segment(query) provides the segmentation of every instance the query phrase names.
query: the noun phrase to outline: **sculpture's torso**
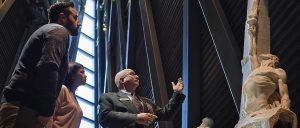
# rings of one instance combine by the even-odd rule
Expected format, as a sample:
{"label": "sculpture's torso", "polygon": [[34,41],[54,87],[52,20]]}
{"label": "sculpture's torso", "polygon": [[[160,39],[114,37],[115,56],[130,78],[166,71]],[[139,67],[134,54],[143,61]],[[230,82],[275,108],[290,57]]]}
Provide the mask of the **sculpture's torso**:
{"label": "sculpture's torso", "polygon": [[243,91],[245,91],[246,100],[245,103],[245,110],[248,114],[259,110],[267,107],[269,103],[268,102],[269,97],[273,94],[278,87],[278,80],[280,79],[284,79],[282,73],[282,69],[277,69],[270,67],[260,67],[256,69],[249,75],[249,76],[245,83]]}

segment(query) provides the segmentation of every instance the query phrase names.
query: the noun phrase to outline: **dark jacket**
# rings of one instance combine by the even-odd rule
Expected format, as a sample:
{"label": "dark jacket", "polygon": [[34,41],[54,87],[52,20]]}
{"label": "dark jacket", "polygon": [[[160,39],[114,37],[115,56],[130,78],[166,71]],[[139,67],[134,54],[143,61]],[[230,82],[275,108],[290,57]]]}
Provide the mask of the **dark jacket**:
{"label": "dark jacket", "polygon": [[22,105],[37,111],[39,115],[46,116],[52,116],[55,106],[55,102],[58,95],[60,91],[63,81],[65,77],[68,65],[68,56],[69,34],[67,30],[61,25],[52,23],[44,25],[33,33],[28,40],[23,49],[18,62],[13,73],[9,83],[4,90],[4,98],[7,102],[14,101],[19,101]]}
{"label": "dark jacket", "polygon": [[[136,118],[136,114],[138,114],[138,111],[126,94],[120,91],[117,93],[107,93],[100,96],[99,105],[100,105],[100,109],[98,114],[98,118],[99,122],[103,127],[110,128],[144,128],[144,126],[139,124],[135,124]],[[179,107],[180,109],[181,105],[185,98],[185,95],[176,93],[173,93],[173,95],[169,101],[169,103],[162,108],[158,106],[149,99],[144,97],[140,97],[138,96],[141,101],[145,104],[144,107],[146,107],[144,112],[149,113],[155,112],[153,113],[158,116],[157,120],[166,120],[170,119],[175,112]]]}

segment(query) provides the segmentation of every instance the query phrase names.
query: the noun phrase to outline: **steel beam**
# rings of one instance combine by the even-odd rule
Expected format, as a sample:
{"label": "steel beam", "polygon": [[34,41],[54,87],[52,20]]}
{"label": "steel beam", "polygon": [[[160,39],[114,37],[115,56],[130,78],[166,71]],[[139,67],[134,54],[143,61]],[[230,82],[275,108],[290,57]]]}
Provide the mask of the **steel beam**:
{"label": "steel beam", "polygon": [[[156,104],[160,105],[160,106],[164,105],[168,103],[168,98],[165,81],[163,69],[161,59],[158,43],[156,33],[155,26],[153,18],[151,5],[150,0],[140,0],[139,3],[142,23],[142,27],[143,29],[147,56],[150,75],[151,78],[150,78],[153,89],[153,92]],[[163,122],[159,122],[159,126],[163,128],[171,128],[173,127],[171,122],[167,121]]]}
{"label": "steel beam", "polygon": [[5,1],[1,0],[0,3],[0,23],[1,21],[8,11],[13,4],[15,0],[3,0]]}
{"label": "steel beam", "polygon": [[126,48],[125,42],[126,44],[124,34],[123,17],[123,12],[122,8],[121,1],[125,1],[123,0],[116,0],[116,6],[117,12],[116,10],[117,18],[117,27],[118,25],[117,30],[118,30],[117,33],[118,40],[117,41],[118,51],[117,49],[118,55],[118,56],[120,63],[119,61],[120,65],[120,68],[123,69],[125,68],[125,46]]}
{"label": "steel beam", "polygon": [[239,112],[240,101],[241,95],[242,81],[241,62],[240,64],[241,57],[240,59],[241,53],[239,52],[237,44],[230,27],[225,16],[222,8],[219,2],[219,0],[198,0],[207,24],[210,34],[217,52],[218,57],[221,63],[222,68],[224,73],[230,90],[236,107],[237,112]]}

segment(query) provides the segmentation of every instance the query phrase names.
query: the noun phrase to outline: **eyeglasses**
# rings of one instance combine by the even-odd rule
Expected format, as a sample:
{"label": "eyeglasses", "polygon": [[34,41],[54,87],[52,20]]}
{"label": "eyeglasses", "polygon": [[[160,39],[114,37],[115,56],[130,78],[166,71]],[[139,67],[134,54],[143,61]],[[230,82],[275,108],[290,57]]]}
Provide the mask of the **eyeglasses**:
{"label": "eyeglasses", "polygon": [[130,75],[131,76],[137,76],[138,77],[138,75],[137,75],[133,72],[130,72],[126,74],[121,78],[124,78]]}

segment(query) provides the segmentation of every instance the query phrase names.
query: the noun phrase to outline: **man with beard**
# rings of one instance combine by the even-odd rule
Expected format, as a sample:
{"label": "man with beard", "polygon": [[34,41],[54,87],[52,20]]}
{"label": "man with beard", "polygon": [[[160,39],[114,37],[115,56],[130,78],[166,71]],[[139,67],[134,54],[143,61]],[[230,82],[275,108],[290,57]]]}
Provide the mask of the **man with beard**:
{"label": "man with beard", "polygon": [[78,35],[78,28],[80,27],[80,23],[77,19],[78,15],[73,3],[69,2],[60,2],[54,4],[50,7],[48,15],[49,19],[49,23],[41,27],[32,34],[25,45],[8,84],[4,89],[1,101],[0,116],[0,127],[10,128],[14,127],[19,128],[19,127],[26,128],[41,128],[46,125],[53,113],[56,99],[59,93],[68,68],[68,57],[69,35],[76,36]]}

